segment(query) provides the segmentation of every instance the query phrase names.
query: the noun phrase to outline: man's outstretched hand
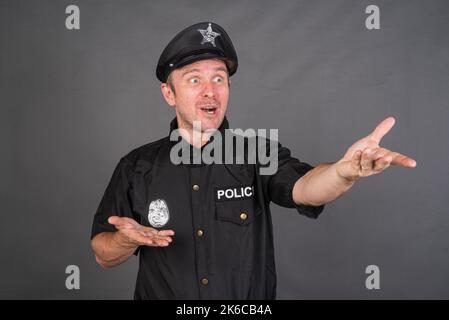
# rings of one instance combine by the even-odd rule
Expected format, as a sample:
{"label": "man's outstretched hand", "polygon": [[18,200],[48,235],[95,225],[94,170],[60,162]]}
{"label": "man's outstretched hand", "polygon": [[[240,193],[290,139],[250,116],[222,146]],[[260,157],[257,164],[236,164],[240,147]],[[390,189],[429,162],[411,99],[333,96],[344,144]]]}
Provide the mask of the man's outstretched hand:
{"label": "man's outstretched hand", "polygon": [[146,227],[141,225],[134,220],[130,218],[125,217],[111,216],[108,220],[108,222],[116,227],[117,231],[117,236],[121,244],[132,246],[142,246],[165,247],[169,245],[172,241],[172,237],[174,234],[174,230],[158,230],[150,227]]}
{"label": "man's outstretched hand", "polygon": [[337,162],[337,172],[340,176],[349,180],[354,181],[361,177],[365,177],[379,173],[386,169],[391,165],[412,168],[416,166],[416,161],[413,159],[399,153],[383,148],[379,146],[380,142],[384,135],[388,133],[395,123],[394,117],[388,117],[377,126],[372,133],[353,144],[347,151],[343,158]]}

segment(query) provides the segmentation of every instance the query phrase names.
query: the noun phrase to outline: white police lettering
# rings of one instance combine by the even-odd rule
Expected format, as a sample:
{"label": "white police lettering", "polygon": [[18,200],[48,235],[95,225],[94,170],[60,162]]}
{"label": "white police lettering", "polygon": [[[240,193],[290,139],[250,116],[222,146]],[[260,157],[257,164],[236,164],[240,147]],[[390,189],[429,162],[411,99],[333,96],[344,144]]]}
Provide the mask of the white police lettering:
{"label": "white police lettering", "polygon": [[215,43],[215,39],[217,36],[221,36],[220,33],[214,32],[212,29],[211,24],[210,22],[206,30],[200,29],[197,30],[201,33],[201,34],[203,37],[201,44],[207,43],[211,43],[214,47],[216,47]]}
{"label": "white police lettering", "polygon": [[216,190],[217,200],[233,199],[248,198],[253,196],[253,186],[246,186],[242,187],[238,187],[223,189],[218,189]]}

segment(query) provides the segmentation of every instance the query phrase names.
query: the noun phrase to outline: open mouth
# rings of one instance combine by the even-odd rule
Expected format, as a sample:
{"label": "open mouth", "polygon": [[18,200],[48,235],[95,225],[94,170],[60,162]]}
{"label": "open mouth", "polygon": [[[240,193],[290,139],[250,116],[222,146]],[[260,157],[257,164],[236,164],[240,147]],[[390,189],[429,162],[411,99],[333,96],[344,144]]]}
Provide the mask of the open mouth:
{"label": "open mouth", "polygon": [[207,106],[199,108],[204,112],[210,115],[213,115],[217,113],[217,110],[218,108],[214,106]]}

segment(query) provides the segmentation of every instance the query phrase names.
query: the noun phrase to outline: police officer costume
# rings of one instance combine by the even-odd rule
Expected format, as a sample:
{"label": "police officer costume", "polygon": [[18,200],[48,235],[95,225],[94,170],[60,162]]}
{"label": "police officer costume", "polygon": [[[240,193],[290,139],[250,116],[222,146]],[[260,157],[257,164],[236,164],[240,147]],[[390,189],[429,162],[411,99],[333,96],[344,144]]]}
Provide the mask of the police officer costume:
{"label": "police officer costume", "polygon": [[[307,217],[317,218],[324,206],[295,205],[292,196],[293,183],[313,167],[290,156],[290,151],[278,144],[278,171],[272,175],[260,175],[260,164],[183,164],[173,164],[170,158],[170,150],[177,143],[168,137],[142,146],[121,158],[115,169],[95,215],[91,238],[102,232],[117,231],[107,220],[112,215],[132,218],[142,225],[159,229],[171,229],[175,231],[172,243],[166,247],[141,246],[138,251],[140,261],[134,299],[274,299],[276,295],[276,274],[271,215],[269,205],[271,201],[283,207],[294,208]],[[175,36],[162,53],[157,66],[156,75],[161,82],[165,82],[171,71],[198,60],[216,58],[225,61],[230,76],[236,72],[238,64],[237,56],[231,40],[223,28],[212,22],[203,22],[188,27]],[[229,125],[225,117],[218,131],[223,134]],[[170,132],[178,128],[176,118],[170,124]],[[190,145],[190,152],[200,150]]]}

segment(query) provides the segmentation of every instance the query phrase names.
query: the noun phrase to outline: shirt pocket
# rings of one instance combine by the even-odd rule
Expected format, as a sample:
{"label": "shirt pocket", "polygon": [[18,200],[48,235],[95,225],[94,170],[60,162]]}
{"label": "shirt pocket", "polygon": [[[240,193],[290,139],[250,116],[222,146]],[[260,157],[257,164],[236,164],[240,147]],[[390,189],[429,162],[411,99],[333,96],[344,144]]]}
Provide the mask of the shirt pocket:
{"label": "shirt pocket", "polygon": [[260,209],[253,199],[244,199],[242,200],[234,200],[218,202],[215,203],[216,209],[216,220],[222,221],[231,222],[238,225],[243,226],[251,224],[255,219],[255,218],[261,214],[261,210]]}

